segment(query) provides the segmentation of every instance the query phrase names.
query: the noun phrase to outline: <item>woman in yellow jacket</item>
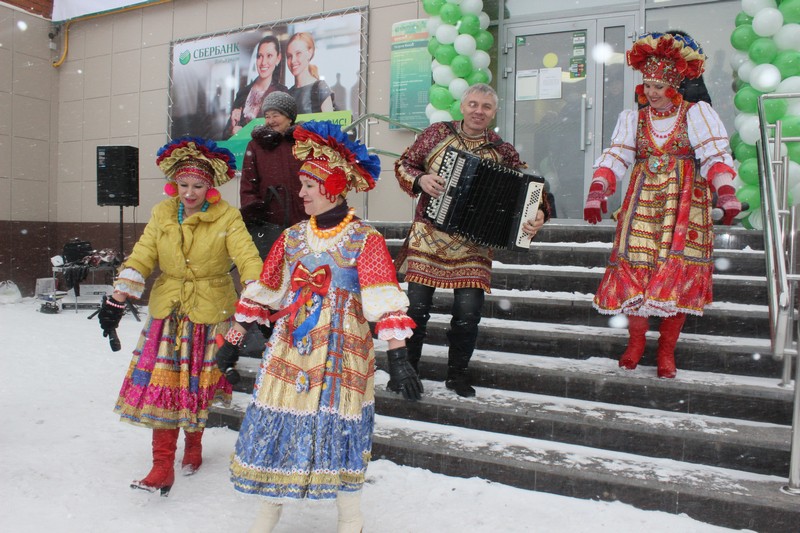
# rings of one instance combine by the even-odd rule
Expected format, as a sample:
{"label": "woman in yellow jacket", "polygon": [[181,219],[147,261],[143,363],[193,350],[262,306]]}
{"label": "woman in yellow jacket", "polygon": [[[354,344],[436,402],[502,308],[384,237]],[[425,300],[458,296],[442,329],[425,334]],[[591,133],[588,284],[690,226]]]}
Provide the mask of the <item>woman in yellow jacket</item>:
{"label": "woman in yellow jacket", "polygon": [[102,329],[108,334],[115,330],[124,311],[126,298],[140,298],[145,288],[145,280],[157,266],[161,272],[151,290],[148,305],[149,313],[122,385],[115,409],[123,421],[153,429],[153,468],[145,478],[132,483],[131,487],[167,495],[174,481],[174,461],[179,428],[185,429],[185,445],[182,467],[184,475],[192,475],[201,465],[201,438],[208,416],[209,405],[215,400],[230,401],[231,386],[215,365],[216,335],[224,335],[230,326],[238,296],[230,272],[232,263],[236,265],[243,281],[258,279],[262,262],[238,210],[221,199],[216,187],[230,180],[235,171],[235,157],[212,141],[195,138],[181,138],[159,149],[156,162],[168,180],[165,190],[171,197],[156,205],[143,234],[122,266],[111,297],[106,299],[99,314]]}

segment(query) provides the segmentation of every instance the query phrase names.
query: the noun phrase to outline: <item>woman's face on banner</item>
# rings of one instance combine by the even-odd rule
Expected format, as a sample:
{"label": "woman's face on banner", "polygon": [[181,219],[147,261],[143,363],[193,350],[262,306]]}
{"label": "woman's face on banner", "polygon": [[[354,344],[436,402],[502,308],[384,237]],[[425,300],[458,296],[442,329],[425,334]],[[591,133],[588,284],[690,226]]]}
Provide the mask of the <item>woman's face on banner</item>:
{"label": "woman's face on banner", "polygon": [[256,65],[259,77],[267,79],[272,77],[275,68],[282,58],[276,49],[274,43],[270,42],[266,42],[261,44],[258,51],[256,61]]}
{"label": "woman's face on banner", "polygon": [[312,57],[313,57],[307,45],[300,39],[296,39],[288,45],[286,52],[287,54],[287,61],[289,69],[293,76],[297,76],[305,70],[307,70]]}

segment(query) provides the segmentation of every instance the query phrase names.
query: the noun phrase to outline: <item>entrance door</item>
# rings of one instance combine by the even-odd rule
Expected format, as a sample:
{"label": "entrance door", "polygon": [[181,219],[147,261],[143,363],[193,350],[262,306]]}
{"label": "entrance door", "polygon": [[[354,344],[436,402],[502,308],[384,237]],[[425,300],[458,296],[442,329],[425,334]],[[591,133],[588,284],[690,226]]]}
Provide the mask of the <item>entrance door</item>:
{"label": "entrance door", "polygon": [[[584,201],[591,180],[592,164],[608,144],[619,114],[623,109],[635,106],[633,70],[625,66],[624,54],[634,38],[635,14],[596,19],[572,19],[561,22],[532,22],[506,25],[505,48],[507,59],[502,117],[506,131],[514,131],[510,141],[528,164],[528,172],[544,176],[555,199],[556,217],[566,219],[582,219]],[[616,194],[609,199],[609,210],[618,209],[625,184],[619,183]]]}

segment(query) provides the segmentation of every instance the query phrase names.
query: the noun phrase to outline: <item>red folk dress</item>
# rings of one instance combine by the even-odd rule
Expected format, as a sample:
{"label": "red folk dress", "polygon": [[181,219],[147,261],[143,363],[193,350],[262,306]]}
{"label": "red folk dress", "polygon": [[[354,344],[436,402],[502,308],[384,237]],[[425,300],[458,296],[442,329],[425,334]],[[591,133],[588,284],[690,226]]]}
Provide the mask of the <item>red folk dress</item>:
{"label": "red folk dress", "polygon": [[712,302],[713,245],[714,239],[711,215],[712,189],[708,180],[709,172],[729,171],[734,174],[725,130],[717,114],[705,103],[694,104],[683,102],[673,116],[662,119],[654,118],[649,106],[637,111],[624,111],[620,116],[610,146],[594,165],[611,169],[619,182],[632,162],[631,179],[618,215],[614,245],[604,276],[595,294],[593,305],[600,313],[666,317],[684,313],[702,316],[704,307]]}

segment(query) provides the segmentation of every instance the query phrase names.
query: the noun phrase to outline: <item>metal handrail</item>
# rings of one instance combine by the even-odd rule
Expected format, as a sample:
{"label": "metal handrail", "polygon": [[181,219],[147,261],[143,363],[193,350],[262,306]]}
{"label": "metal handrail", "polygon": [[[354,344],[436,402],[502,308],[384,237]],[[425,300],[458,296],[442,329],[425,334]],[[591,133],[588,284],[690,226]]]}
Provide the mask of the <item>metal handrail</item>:
{"label": "metal handrail", "polygon": [[[794,328],[800,334],[800,327],[793,304],[795,287],[799,280],[796,263],[795,238],[799,221],[797,206],[788,206],[788,156],[781,156],[781,146],[783,142],[800,142],[800,137],[782,137],[781,120],[769,125],[765,114],[764,101],[770,99],[789,99],[800,98],[800,93],[772,93],[761,95],[758,100],[758,114],[760,125],[760,139],[756,142],[760,189],[767,275],[769,314],[773,357],[783,361],[782,386],[791,386],[792,355],[794,356],[796,368],[790,461],[788,484],[780,488],[787,494],[800,495],[800,385],[800,366],[797,362],[797,342],[794,338]],[[773,131],[773,150],[770,150],[770,131]]]}

